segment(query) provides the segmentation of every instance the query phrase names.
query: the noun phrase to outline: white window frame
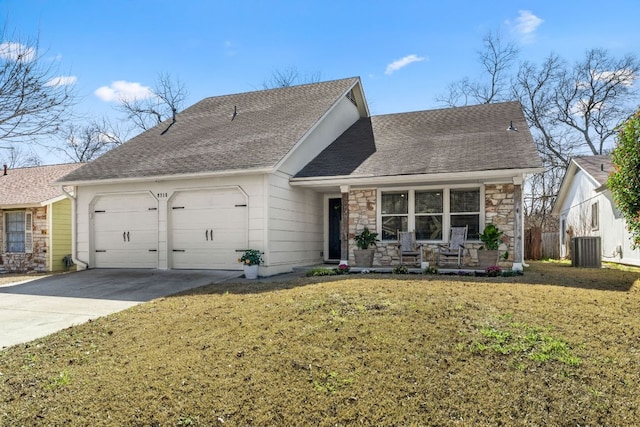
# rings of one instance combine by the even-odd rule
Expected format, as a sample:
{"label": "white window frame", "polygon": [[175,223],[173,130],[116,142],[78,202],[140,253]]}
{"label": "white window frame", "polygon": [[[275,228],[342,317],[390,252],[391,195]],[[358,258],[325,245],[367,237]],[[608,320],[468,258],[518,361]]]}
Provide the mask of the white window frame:
{"label": "white window frame", "polygon": [[[442,240],[418,240],[423,243],[434,242],[448,242],[450,229],[451,225],[450,220],[451,215],[450,206],[450,190],[478,189],[479,193],[479,205],[480,203],[479,222],[480,232],[482,232],[482,227],[485,222],[485,211],[484,207],[485,193],[484,185],[472,184],[462,184],[458,185],[438,186],[415,186],[393,187],[377,188],[376,218],[377,222],[377,231],[382,238],[382,193],[404,192],[408,192],[408,231],[415,231],[415,191],[442,190],[443,202],[443,231]],[[381,240],[384,242],[392,242],[396,240]],[[470,240],[475,242],[480,240]]]}
{"label": "white window frame", "polygon": [[[25,210],[8,210],[4,211],[2,219],[3,221],[3,253],[33,253],[33,213],[29,211]],[[24,213],[24,235],[24,252],[9,252],[7,243],[7,231],[6,226],[7,222],[7,213]]]}
{"label": "white window frame", "polygon": [[591,229],[595,231],[599,229],[599,202],[597,201],[591,204]]}

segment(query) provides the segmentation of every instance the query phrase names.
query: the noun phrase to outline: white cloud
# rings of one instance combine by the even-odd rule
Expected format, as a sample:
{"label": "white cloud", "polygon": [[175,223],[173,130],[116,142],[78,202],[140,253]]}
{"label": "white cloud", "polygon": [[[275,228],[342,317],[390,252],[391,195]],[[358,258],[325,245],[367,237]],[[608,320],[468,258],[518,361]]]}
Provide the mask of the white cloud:
{"label": "white cloud", "polygon": [[615,71],[593,72],[593,76],[594,80],[608,81],[614,83],[618,82],[627,87],[633,86],[634,82],[637,77],[633,71],[629,69],[621,69]]}
{"label": "white cloud", "polygon": [[33,60],[36,56],[36,52],[35,48],[29,47],[25,45],[19,43],[9,42],[0,43],[0,57],[6,60],[17,61],[23,61],[28,62]]}
{"label": "white cloud", "polygon": [[414,62],[418,62],[426,60],[427,58],[418,56],[414,54],[406,56],[387,65],[385,72],[386,75],[389,75],[398,70]]}
{"label": "white cloud", "polygon": [[535,32],[540,25],[544,22],[544,20],[535,15],[529,10],[519,10],[519,14],[514,23],[508,20],[506,21],[507,25],[511,26],[514,32],[516,32],[521,38],[522,42],[527,43],[532,43],[535,38]]}
{"label": "white cloud", "polygon": [[94,94],[102,100],[108,102],[117,101],[115,102],[126,101],[130,101],[144,99],[154,96],[152,90],[147,86],[143,86],[139,83],[120,80],[114,82],[109,86],[103,86],[95,90]]}
{"label": "white cloud", "polygon": [[46,83],[45,86],[63,86],[75,84],[77,81],[77,77],[75,76],[59,76],[54,78],[53,78]]}

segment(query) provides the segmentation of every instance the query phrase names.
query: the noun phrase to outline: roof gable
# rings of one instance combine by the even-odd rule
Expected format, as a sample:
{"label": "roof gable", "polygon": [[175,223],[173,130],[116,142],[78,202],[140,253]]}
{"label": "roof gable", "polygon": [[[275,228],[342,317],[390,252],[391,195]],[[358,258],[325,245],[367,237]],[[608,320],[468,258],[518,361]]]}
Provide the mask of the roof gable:
{"label": "roof gable", "polygon": [[613,169],[611,159],[609,155],[593,155],[591,156],[580,156],[572,158],[572,161],[576,163],[576,165],[584,171],[601,186],[606,184],[609,175]]}
{"label": "roof gable", "polygon": [[0,208],[5,208],[13,206],[19,206],[40,204],[64,195],[62,191],[57,187],[50,185],[55,181],[61,177],[79,168],[81,166],[80,162],[79,163],[65,164],[9,169],[6,175],[0,175]]}
{"label": "roof gable", "polygon": [[[376,116],[361,119],[344,133],[331,145],[297,174],[296,178],[339,176],[382,176],[442,173],[513,169],[534,169],[542,166],[519,103],[515,102],[490,104]],[[507,130],[511,122],[519,131]]]}
{"label": "roof gable", "polygon": [[609,174],[613,171],[613,166],[609,155],[592,155],[590,156],[577,156],[572,158],[562,180],[553,208],[552,213],[557,214],[559,213],[572,186],[575,180],[575,176],[579,170],[582,170],[593,183],[596,191],[599,191],[605,187]]}
{"label": "roof gable", "polygon": [[225,171],[247,171],[273,168],[335,103],[360,81],[357,77],[326,82],[206,98],[178,114],[174,123],[169,120],[141,134],[63,178],[65,182],[196,174]]}

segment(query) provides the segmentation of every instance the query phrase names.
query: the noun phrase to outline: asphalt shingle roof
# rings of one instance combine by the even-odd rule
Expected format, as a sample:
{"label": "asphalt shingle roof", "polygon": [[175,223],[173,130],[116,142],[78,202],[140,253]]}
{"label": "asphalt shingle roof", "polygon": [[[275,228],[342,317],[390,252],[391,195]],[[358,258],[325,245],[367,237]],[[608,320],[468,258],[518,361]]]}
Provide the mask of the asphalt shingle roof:
{"label": "asphalt shingle roof", "polygon": [[593,155],[589,156],[578,156],[573,158],[573,161],[582,169],[594,178],[601,186],[606,184],[609,175],[613,169],[611,159],[609,155]]}
{"label": "asphalt shingle roof", "polygon": [[[500,103],[375,116],[361,119],[344,132],[338,139],[298,173],[295,178],[335,176],[383,176],[477,171],[503,169],[519,169],[538,168],[542,166],[519,102]],[[518,131],[507,131],[511,121]]]}
{"label": "asphalt shingle roof", "polygon": [[[340,97],[347,93],[360,80],[355,77],[345,79],[290,87],[206,98],[178,114],[176,122],[171,125],[171,119],[135,137],[63,178],[63,182],[146,177],[266,168],[274,167],[285,156],[307,131],[311,129]],[[231,121],[235,107],[239,115]]]}
{"label": "asphalt shingle roof", "polygon": [[0,170],[0,208],[4,208],[17,205],[29,205],[38,204],[55,198],[63,195],[63,192],[58,188],[50,184],[63,176],[77,169],[81,166],[80,162],[71,164],[64,164],[8,169],[7,175],[4,175],[4,170]]}

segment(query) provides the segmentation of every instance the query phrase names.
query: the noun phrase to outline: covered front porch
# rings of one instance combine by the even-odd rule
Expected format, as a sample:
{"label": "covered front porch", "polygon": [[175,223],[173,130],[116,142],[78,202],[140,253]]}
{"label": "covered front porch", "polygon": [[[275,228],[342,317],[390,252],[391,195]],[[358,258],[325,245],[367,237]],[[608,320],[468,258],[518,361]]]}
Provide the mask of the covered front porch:
{"label": "covered front porch", "polygon": [[[354,269],[359,268],[384,272],[393,270],[395,266],[402,264],[397,240],[388,238],[392,233],[382,233],[389,226],[384,224],[385,218],[380,205],[385,188],[355,188],[348,186],[340,186],[340,196],[327,196],[325,205],[327,214],[325,233],[326,239],[325,260],[348,265]],[[438,263],[437,251],[439,245],[448,241],[448,232],[455,218],[450,213],[451,208],[446,206],[439,218],[444,217],[444,227],[440,233],[439,240],[418,240],[419,247],[422,252],[421,260],[447,274],[466,272],[470,274],[484,274],[485,267],[478,264],[478,251],[482,245],[477,236],[486,224],[495,224],[504,232],[500,249],[502,255],[497,263],[503,270],[522,270],[523,239],[522,218],[522,187],[520,179],[512,178],[510,182],[479,185],[453,186],[449,188],[472,189],[478,193],[479,204],[478,211],[468,216],[476,219],[475,236],[466,241],[460,265],[442,264]],[[369,267],[356,264],[353,250],[357,248],[355,238],[365,227],[380,234],[381,239],[376,244],[373,265]],[[412,232],[419,223],[415,218],[403,225]],[[420,263],[406,266],[411,269],[422,270]],[[418,192],[424,187],[416,187]],[[448,190],[447,186],[439,186]],[[411,209],[415,209],[413,201]]]}

